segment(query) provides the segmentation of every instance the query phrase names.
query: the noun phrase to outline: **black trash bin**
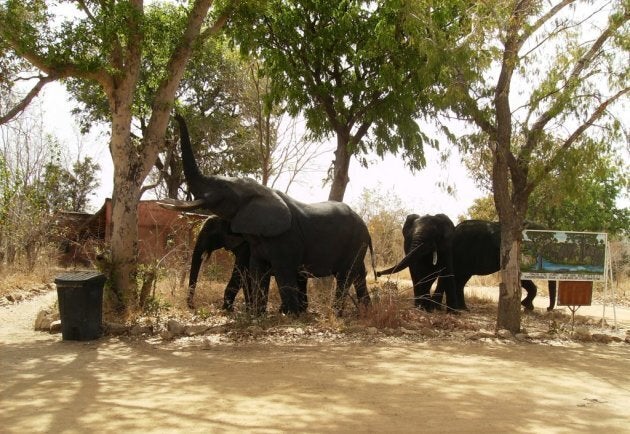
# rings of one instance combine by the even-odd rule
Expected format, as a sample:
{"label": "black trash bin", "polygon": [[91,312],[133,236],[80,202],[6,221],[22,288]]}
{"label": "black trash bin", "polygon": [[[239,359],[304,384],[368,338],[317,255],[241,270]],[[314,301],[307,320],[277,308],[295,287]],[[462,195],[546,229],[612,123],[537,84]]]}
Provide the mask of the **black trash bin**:
{"label": "black trash bin", "polygon": [[62,339],[83,341],[97,339],[102,335],[102,320],[103,288],[107,277],[96,271],[79,271],[61,274],[54,279],[57,288],[62,334]]}

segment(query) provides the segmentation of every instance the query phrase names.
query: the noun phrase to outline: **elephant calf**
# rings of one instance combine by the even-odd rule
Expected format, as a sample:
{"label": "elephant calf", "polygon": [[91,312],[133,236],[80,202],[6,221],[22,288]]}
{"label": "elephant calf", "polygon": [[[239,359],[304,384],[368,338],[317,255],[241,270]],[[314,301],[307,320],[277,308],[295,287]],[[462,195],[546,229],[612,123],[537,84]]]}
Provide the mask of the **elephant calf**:
{"label": "elephant calf", "polygon": [[[232,233],[228,222],[216,216],[210,216],[204,223],[198,235],[193,251],[190,270],[187,301],[189,308],[194,309],[194,297],[199,273],[204,257],[210,256],[214,251],[223,248],[232,252],[235,257],[235,261],[230,278],[224,291],[223,310],[232,311],[235,299],[241,289],[253,284],[249,272],[250,250],[249,245],[241,235]],[[298,283],[301,301],[304,305],[308,305],[306,291],[307,278],[303,276],[298,276]],[[268,291],[270,280],[270,275],[268,272],[263,278],[260,284],[263,291]],[[248,292],[244,290],[246,297]]]}

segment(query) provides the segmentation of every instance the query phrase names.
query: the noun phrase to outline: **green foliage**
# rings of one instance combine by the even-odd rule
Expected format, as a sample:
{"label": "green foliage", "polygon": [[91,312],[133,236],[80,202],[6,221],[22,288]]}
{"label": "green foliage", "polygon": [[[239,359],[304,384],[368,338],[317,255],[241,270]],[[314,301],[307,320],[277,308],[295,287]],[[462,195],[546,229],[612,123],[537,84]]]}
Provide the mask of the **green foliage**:
{"label": "green foliage", "polygon": [[[627,165],[620,156],[619,152],[606,143],[585,138],[580,148],[572,148],[563,153],[558,165],[530,195],[527,214],[527,220],[541,224],[549,229],[572,231],[604,231],[616,236],[627,234],[630,227],[630,209],[619,205],[619,200],[628,197]],[[493,197],[489,195],[476,200],[463,218],[470,218],[496,221],[498,218]],[[481,159],[473,158],[466,162],[470,170],[474,170],[481,186],[489,184],[491,175],[488,153],[478,153],[475,157],[486,156]]]}
{"label": "green foliage", "polygon": [[618,200],[628,196],[627,166],[615,151],[607,144],[586,139],[580,148],[570,150],[564,153],[558,167],[540,185],[532,194],[529,201],[528,219],[543,224],[547,227],[559,230],[586,231],[604,231],[614,235],[628,234],[630,226],[630,209],[618,206]]}
{"label": "green foliage", "polygon": [[494,198],[490,195],[479,198],[476,199],[468,210],[466,215],[459,216],[459,222],[470,219],[474,219],[490,221],[498,221],[498,217],[495,206],[494,202]]}
{"label": "green foliage", "polygon": [[239,55],[230,48],[223,38],[214,38],[208,40],[196,51],[182,80],[178,97],[178,109],[187,120],[198,163],[204,173],[223,174],[234,176],[246,174],[255,174],[261,170],[256,131],[254,126],[255,120],[249,116],[247,107],[249,103],[246,91],[251,81],[249,66],[249,59],[241,59]]}
{"label": "green foliage", "polygon": [[448,84],[449,78],[443,73],[447,62],[461,62],[465,48],[457,48],[456,41],[469,30],[466,20],[466,2],[440,1],[417,2],[407,1],[386,1],[382,2],[325,0],[320,2],[272,0],[259,7],[244,4],[230,26],[231,33],[246,53],[255,53],[264,60],[264,72],[272,78],[270,101],[283,102],[291,115],[302,113],[306,119],[308,128],[314,138],[319,139],[335,134],[345,136],[351,153],[359,156],[371,149],[379,155],[401,152],[411,168],[419,169],[425,165],[423,144],[436,145],[420,129],[415,119],[431,107],[439,104],[436,98],[437,87]]}

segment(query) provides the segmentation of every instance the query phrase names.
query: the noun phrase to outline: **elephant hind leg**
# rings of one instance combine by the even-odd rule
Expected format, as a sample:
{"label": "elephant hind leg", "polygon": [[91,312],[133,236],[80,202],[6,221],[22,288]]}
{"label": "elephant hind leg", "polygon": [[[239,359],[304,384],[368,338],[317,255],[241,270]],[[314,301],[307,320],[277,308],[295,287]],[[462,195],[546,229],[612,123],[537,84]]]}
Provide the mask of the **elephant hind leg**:
{"label": "elephant hind leg", "polygon": [[548,281],[548,288],[550,303],[548,309],[547,307],[547,311],[551,311],[554,309],[556,301],[557,285],[555,280],[552,280]]}

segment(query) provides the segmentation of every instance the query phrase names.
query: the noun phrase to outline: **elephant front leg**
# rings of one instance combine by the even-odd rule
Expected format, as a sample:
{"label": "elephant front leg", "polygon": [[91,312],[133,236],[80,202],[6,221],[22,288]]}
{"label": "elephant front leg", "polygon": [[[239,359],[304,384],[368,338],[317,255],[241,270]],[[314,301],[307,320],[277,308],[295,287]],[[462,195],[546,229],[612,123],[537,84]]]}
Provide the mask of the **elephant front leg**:
{"label": "elephant front leg", "polygon": [[231,277],[226,287],[224,292],[224,296],[223,309],[231,312],[233,309],[233,305],[236,297],[241,287],[245,281],[245,277],[243,274],[247,272],[246,268],[242,270],[235,265],[233,269]]}
{"label": "elephant front leg", "polygon": [[297,315],[304,312],[307,301],[306,299],[305,292],[303,295],[298,282],[297,273],[297,269],[292,272],[285,270],[278,271],[274,270],[275,279],[278,286],[281,299],[281,305],[280,309],[281,313],[286,314]]}
{"label": "elephant front leg", "polygon": [[436,307],[431,297],[430,290],[431,287],[436,278],[434,274],[424,272],[424,270],[410,270],[412,279],[414,296],[414,304],[416,308],[420,308],[430,312]]}
{"label": "elephant front leg", "polygon": [[246,283],[245,288],[245,298],[247,310],[254,315],[260,315],[266,312],[267,301],[269,281],[269,267],[262,262],[252,257],[250,261],[249,273],[249,277],[245,279]]}
{"label": "elephant front leg", "polygon": [[521,305],[523,306],[525,310],[529,311],[533,311],[534,309],[533,301],[537,293],[537,288],[533,281],[529,280],[521,280],[521,286],[526,290],[527,294],[525,298],[521,301]]}

